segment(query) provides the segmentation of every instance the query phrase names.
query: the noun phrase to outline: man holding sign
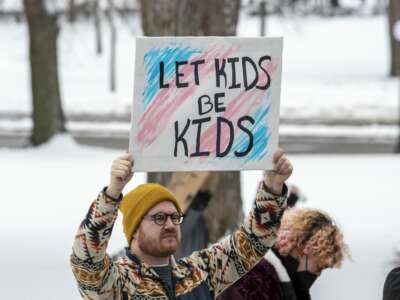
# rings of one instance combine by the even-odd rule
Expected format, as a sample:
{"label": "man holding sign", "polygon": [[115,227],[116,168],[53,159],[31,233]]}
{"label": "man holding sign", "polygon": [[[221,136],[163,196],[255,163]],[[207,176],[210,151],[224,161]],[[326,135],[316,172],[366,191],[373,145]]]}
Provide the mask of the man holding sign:
{"label": "man holding sign", "polygon": [[[175,262],[173,255],[179,245],[181,233],[180,226],[184,216],[174,194],[161,185],[151,183],[138,186],[123,197],[122,190],[133,175],[132,170],[134,162],[133,156],[129,154],[122,155],[113,162],[109,187],[104,188],[92,205],[80,227],[76,236],[71,257],[72,269],[78,283],[79,290],[84,299],[213,299],[225,289],[252,268],[264,255],[275,242],[277,230],[284,210],[286,206],[287,190],[285,183],[292,173],[292,165],[279,148],[274,154],[272,160],[273,166],[272,170],[266,171],[258,189],[254,205],[245,222],[239,229],[222,241]],[[126,255],[117,262],[113,262],[105,252],[119,208],[122,213],[124,231],[129,246],[126,250]]]}

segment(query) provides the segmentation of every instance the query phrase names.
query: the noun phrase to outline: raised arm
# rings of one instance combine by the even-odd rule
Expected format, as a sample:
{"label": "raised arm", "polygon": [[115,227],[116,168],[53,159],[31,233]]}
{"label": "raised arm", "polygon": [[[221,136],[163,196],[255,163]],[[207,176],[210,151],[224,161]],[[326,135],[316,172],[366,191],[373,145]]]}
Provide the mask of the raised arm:
{"label": "raised arm", "polygon": [[78,283],[79,289],[82,295],[89,299],[118,299],[121,291],[119,286],[121,283],[119,270],[106,253],[107,245],[110,238],[113,226],[117,216],[119,203],[122,198],[122,190],[132,177],[133,157],[129,154],[124,154],[116,159],[113,163],[111,170],[110,183],[108,187],[102,190],[96,200],[92,203],[86,216],[79,228],[72,248],[71,263],[72,270]]}
{"label": "raised arm", "polygon": [[198,266],[202,271],[203,276],[207,277],[207,282],[210,288],[217,295],[224,289],[246,273],[261,259],[269,248],[274,244],[278,228],[283,212],[286,207],[287,189],[284,183],[290,176],[293,169],[291,163],[285,156],[283,150],[279,149],[274,155],[273,160],[273,169],[264,172],[263,179],[259,184],[254,204],[252,209],[243,225],[235,232],[219,243],[217,243],[206,249],[194,253],[190,256],[184,259]]}

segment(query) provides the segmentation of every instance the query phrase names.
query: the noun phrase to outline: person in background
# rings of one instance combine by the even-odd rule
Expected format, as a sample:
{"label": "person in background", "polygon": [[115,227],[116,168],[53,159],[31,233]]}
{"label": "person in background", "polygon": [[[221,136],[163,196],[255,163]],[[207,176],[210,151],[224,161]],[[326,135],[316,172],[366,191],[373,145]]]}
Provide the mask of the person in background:
{"label": "person in background", "polygon": [[399,252],[397,256],[398,256],[396,264],[399,266],[390,271],[386,278],[384,285],[383,294],[383,300],[400,300],[400,254]]}
{"label": "person in background", "polygon": [[284,214],[276,242],[273,247],[255,267],[226,290],[216,299],[223,300],[241,299],[246,300],[307,300],[311,299],[309,290],[315,281],[326,268],[339,268],[344,258],[347,254],[347,248],[344,243],[342,233],[329,215],[318,210],[306,208],[295,208],[287,210]]}
{"label": "person in background", "polygon": [[297,185],[292,184],[288,184],[288,193],[287,206],[288,208],[292,208],[296,206],[299,203],[304,203],[307,201],[306,197]]}
{"label": "person in background", "polygon": [[[242,276],[256,264],[274,243],[283,212],[286,206],[287,190],[285,183],[292,173],[293,167],[282,150],[278,149],[273,156],[273,169],[265,172],[259,185],[253,206],[244,224],[236,231],[222,241],[177,261],[173,257],[179,245],[181,237],[180,225],[184,216],[175,195],[162,185],[151,183],[141,185],[123,196],[122,190],[132,177],[133,157],[129,154],[125,154],[116,159],[111,168],[110,184],[102,190],[91,206],[80,226],[75,238],[70,259],[72,270],[78,284],[79,292],[84,299],[112,299],[116,300],[139,299],[161,299],[204,300],[213,299],[226,288]],[[118,212],[118,208],[122,212],[124,232],[128,243],[125,256],[115,262],[106,253],[107,247]]]}
{"label": "person in background", "polygon": [[185,257],[189,255],[193,252],[207,247],[209,244],[209,234],[208,229],[206,225],[203,213],[212,197],[211,191],[207,190],[199,190],[196,194],[191,204],[185,213],[185,217],[181,225],[182,239],[180,244],[177,250],[174,255],[178,259]]}

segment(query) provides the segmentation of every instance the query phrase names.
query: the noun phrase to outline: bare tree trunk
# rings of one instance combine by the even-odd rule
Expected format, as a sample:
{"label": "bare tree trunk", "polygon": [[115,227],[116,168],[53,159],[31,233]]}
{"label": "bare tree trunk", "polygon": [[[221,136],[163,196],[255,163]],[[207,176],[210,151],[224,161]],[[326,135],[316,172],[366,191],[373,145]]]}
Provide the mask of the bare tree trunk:
{"label": "bare tree trunk", "polygon": [[338,8],[340,5],[339,0],[330,0],[330,6],[333,8]]}
{"label": "bare tree trunk", "polygon": [[166,186],[169,183],[173,173],[171,172],[158,172],[160,173],[150,172],[152,173],[148,173],[148,181],[151,182],[156,182]]}
{"label": "bare tree trunk", "polygon": [[204,29],[205,35],[214,36],[232,36],[236,35],[236,32],[239,15],[240,4],[240,0],[207,0],[208,7],[204,10],[204,15],[203,19]]}
{"label": "bare tree trunk", "polygon": [[149,36],[159,36],[176,35],[177,31],[177,19],[176,21],[179,0],[166,0],[162,1],[156,0],[140,0],[141,7],[141,11],[142,27],[144,35]]}
{"label": "bare tree trunk", "polygon": [[209,241],[212,243],[216,241],[227,233],[231,232],[236,229],[243,219],[243,215],[240,180],[240,172],[218,172],[214,175],[214,179],[210,186],[210,190],[212,195],[211,201],[204,212],[204,218],[205,218],[209,233]]}
{"label": "bare tree trunk", "polygon": [[267,18],[266,2],[261,0],[259,8],[260,26],[260,36],[263,37],[266,35],[266,16]]}
{"label": "bare tree trunk", "polygon": [[114,16],[115,10],[113,0],[108,0],[109,6],[108,14],[107,15],[110,27],[110,90],[115,93],[116,87],[116,52],[117,34],[115,25],[114,20]]}
{"label": "bare tree trunk", "polygon": [[76,4],[75,0],[69,0],[68,3],[68,21],[71,22],[71,23],[76,21],[76,13],[77,15],[76,8]]}
{"label": "bare tree trunk", "polygon": [[101,25],[99,7],[99,2],[98,0],[94,0],[92,5],[93,11],[93,15],[95,32],[96,52],[99,56],[102,52],[102,48],[103,50],[102,43],[102,38]]}
{"label": "bare tree trunk", "polygon": [[59,87],[58,72],[57,45],[57,41],[58,29],[55,16],[51,16],[47,13],[44,0],[24,0],[24,8],[28,24],[30,42],[29,46],[33,105],[33,130],[31,138],[32,145],[39,145],[49,140],[55,133],[65,131],[63,114]]}
{"label": "bare tree trunk", "polygon": [[[142,24],[144,35],[155,36],[176,35],[180,36],[213,35],[222,36],[235,35],[240,5],[240,0],[165,0],[161,1],[157,0],[141,0]],[[204,213],[209,233],[209,241],[213,242],[217,240],[226,233],[233,230],[242,219],[242,205],[240,189],[240,172],[217,172],[213,177],[213,181],[209,187],[212,197],[210,202]],[[169,183],[172,173],[149,173],[148,178],[149,182],[158,182],[165,185]]]}
{"label": "bare tree trunk", "polygon": [[397,0],[390,0],[388,10],[389,33],[390,39],[391,62],[390,76],[400,76],[400,41],[395,39],[393,32],[394,24],[400,20],[400,2]]}
{"label": "bare tree trunk", "polygon": [[[204,217],[208,226],[210,242],[215,242],[226,233],[231,231],[236,228],[243,218],[240,182],[240,172],[218,172],[214,177],[214,181],[210,187],[212,198],[207,208],[204,213]],[[204,5],[202,11],[202,33],[207,36],[235,36],[236,32],[239,14],[240,4],[240,0],[208,0],[206,1],[200,1]]]}
{"label": "bare tree trunk", "polygon": [[207,34],[204,31],[203,25],[205,13],[207,8],[208,0],[201,1],[195,0],[178,0],[178,4],[176,7],[176,17],[175,15],[176,28],[175,35],[180,36],[203,36]]}
{"label": "bare tree trunk", "polygon": [[[396,22],[400,22],[400,2],[397,0],[390,0],[388,10],[388,15],[389,31],[390,39],[391,59],[391,63],[390,76],[400,76],[400,36],[396,37],[394,35],[394,27]],[[399,134],[398,141],[395,150],[396,153],[400,153],[400,132]],[[400,130],[400,110],[398,116],[398,126]],[[399,99],[399,110],[400,108],[400,97]],[[399,32],[395,34],[400,34]]]}

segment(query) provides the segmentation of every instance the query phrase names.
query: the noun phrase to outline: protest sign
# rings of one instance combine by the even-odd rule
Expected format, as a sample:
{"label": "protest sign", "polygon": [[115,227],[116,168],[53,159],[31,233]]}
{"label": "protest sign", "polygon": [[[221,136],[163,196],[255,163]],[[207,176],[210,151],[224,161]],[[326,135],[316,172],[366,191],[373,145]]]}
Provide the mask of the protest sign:
{"label": "protest sign", "polygon": [[271,158],[278,144],[280,93],[282,62],[282,38],[192,37],[144,37],[136,39],[136,50],[134,96],[130,137],[130,151],[135,155],[135,171],[182,171],[266,169],[272,167]]}
{"label": "protest sign", "polygon": [[192,201],[198,192],[201,188],[206,186],[211,180],[213,172],[174,172],[167,186],[167,187],[176,197],[183,212],[186,212]]}

